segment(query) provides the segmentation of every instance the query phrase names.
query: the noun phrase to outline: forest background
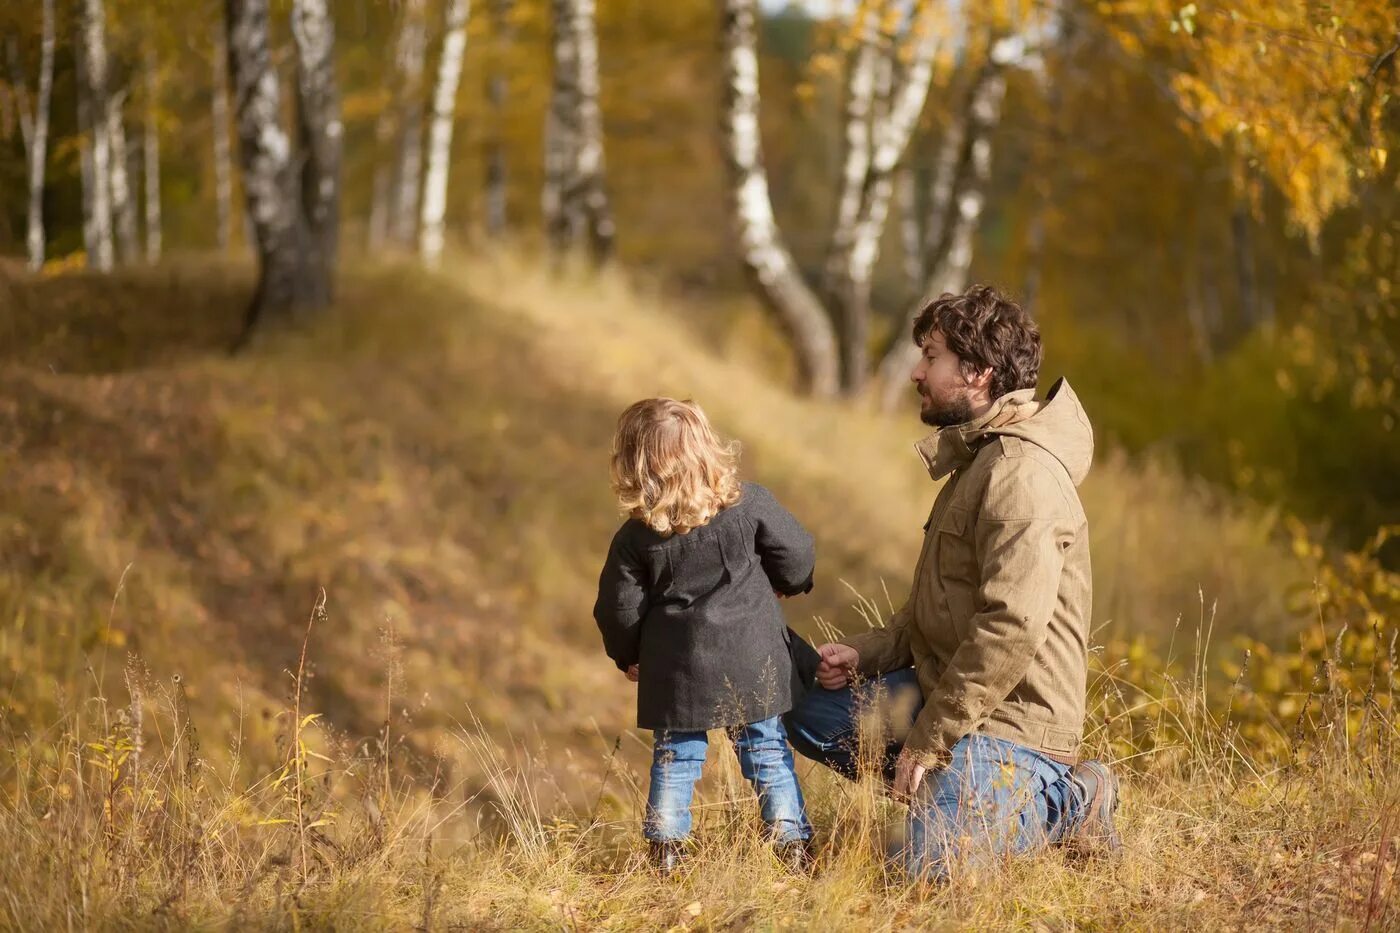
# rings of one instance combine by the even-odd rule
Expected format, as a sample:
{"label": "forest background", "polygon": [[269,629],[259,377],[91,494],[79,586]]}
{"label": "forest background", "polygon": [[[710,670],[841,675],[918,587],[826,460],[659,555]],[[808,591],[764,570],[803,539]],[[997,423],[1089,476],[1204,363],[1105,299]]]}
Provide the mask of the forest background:
{"label": "forest background", "polygon": [[[11,0],[0,8],[0,435],[8,487],[1,496],[6,830],[18,841],[3,864],[11,920],[137,915],[292,923],[298,912],[346,924],[366,896],[385,920],[680,924],[1024,922],[1027,915],[1108,924],[1108,900],[1225,924],[1263,909],[1280,924],[1348,915],[1369,926],[1395,921],[1395,653],[1400,475],[1398,9],[1382,0],[1292,4],[1132,2],[763,4],[706,0],[461,0],[228,2]],[[920,433],[900,377],[908,315],[922,296],[976,281],[997,283],[1032,311],[1046,335],[1045,377],[1068,376],[1094,420],[1102,455],[1085,496],[1096,531],[1096,747],[1139,772],[1139,860],[1108,880],[1061,865],[1010,902],[990,890],[893,895],[877,865],[832,852],[826,882],[783,881],[757,899],[730,891],[759,855],[724,856],[733,825],[712,823],[710,866],[658,899],[626,844],[644,743],[623,740],[630,697],[594,654],[589,589],[613,520],[604,473],[613,410],[640,394],[695,395],[744,446],[746,475],[776,488],[818,535],[827,582],[792,621],[810,635],[866,623],[906,583],[929,488],[907,446]],[[818,788],[832,837],[870,830],[885,805]],[[1184,885],[1162,880],[1223,845],[1226,865]],[[1204,810],[1183,806],[1181,787],[1210,773]],[[711,793],[717,813],[744,794],[729,774]],[[69,877],[35,896],[35,871]]]}

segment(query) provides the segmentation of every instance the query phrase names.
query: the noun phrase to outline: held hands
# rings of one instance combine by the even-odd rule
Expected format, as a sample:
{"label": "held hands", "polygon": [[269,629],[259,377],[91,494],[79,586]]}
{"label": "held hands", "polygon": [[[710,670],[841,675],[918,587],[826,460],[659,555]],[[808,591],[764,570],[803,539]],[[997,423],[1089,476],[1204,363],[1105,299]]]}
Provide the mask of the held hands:
{"label": "held hands", "polygon": [[821,658],[816,671],[817,682],[823,689],[832,690],[841,689],[852,682],[859,660],[859,653],[852,647],[837,642],[820,645],[817,650]]}

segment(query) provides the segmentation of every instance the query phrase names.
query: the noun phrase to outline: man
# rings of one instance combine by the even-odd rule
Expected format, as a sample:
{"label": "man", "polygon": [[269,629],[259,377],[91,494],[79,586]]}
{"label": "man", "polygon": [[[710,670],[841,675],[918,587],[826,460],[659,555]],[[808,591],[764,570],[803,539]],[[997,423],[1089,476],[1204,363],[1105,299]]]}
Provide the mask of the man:
{"label": "man", "polygon": [[1067,382],[1056,381],[1042,402],[1033,397],[1042,355],[1038,327],[1018,305],[988,286],[975,286],[960,296],[945,295],[922,308],[912,332],[923,353],[910,376],[921,400],[921,420],[938,430],[915,445],[934,481],[946,479],[931,510],[909,600],[884,626],[820,648],[819,685],[788,716],[788,732],[797,751],[852,778],[858,769],[857,722],[864,710],[879,709],[892,736],[881,763],[895,796],[909,803],[908,839],[900,856],[914,876],[944,879],[968,862],[1057,842],[1095,851],[1116,851],[1121,844],[1113,822],[1119,790],[1115,775],[1100,761],[1077,762],[1083,730],[1091,591],[1087,524],[1076,489],[1089,470],[1093,448],[1092,427]]}

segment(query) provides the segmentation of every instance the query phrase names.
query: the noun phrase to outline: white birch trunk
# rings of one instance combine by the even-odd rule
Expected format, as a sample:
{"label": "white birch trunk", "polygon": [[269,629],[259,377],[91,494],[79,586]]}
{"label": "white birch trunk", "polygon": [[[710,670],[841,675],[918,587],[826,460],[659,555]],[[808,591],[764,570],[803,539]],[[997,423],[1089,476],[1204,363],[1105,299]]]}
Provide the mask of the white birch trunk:
{"label": "white birch trunk", "polygon": [[246,323],[245,338],[261,320],[274,316],[286,317],[313,305],[326,294],[325,283],[315,279],[319,271],[306,263],[312,240],[302,213],[290,139],[282,127],[279,77],[273,66],[269,46],[269,0],[226,0],[228,23],[229,72],[238,106],[237,120],[240,156],[247,212],[259,261],[259,278]]}
{"label": "white birch trunk", "polygon": [[[899,88],[881,94],[881,108],[872,121],[866,173],[860,184],[860,205],[844,241],[844,254],[834,266],[837,276],[830,293],[834,310],[842,326],[843,386],[847,394],[857,394],[863,389],[870,370],[870,296],[872,280],[893,192],[893,172],[905,153],[928,96],[938,42],[931,6],[925,6],[910,28],[913,52]],[[888,88],[895,50],[885,49],[876,65],[877,82]]]}
{"label": "white birch trunk", "polygon": [[130,157],[125,129],[124,109],[128,91],[124,89],[109,96],[106,114],[106,127],[110,149],[110,183],[112,208],[116,223],[118,254],[122,263],[129,264],[135,261],[140,252],[136,202],[131,182]]}
{"label": "white birch trunk", "polygon": [[954,200],[955,211],[945,237],[945,251],[935,258],[921,299],[909,313],[905,328],[895,335],[897,340],[882,360],[879,373],[883,386],[881,405],[887,410],[907,393],[906,376],[918,358],[919,348],[908,338],[914,319],[923,303],[944,294],[961,292],[966,286],[973,258],[975,239],[983,211],[991,175],[992,144],[991,135],[999,123],[1007,80],[1000,64],[991,62],[984,69],[974,88],[968,112],[967,171]]}
{"label": "white birch trunk", "polygon": [[16,44],[11,46],[11,58],[14,71],[14,96],[27,162],[28,189],[26,238],[29,270],[40,271],[44,262],[46,241],[42,206],[45,177],[55,46],[54,0],[43,0],[41,14],[40,66],[35,99],[31,108],[27,100],[26,83]]}
{"label": "white birch trunk", "polygon": [[571,30],[567,27],[567,0],[553,0],[551,22],[552,27],[551,42],[552,70],[550,98],[545,117],[541,209],[547,237],[557,262],[578,238],[582,223],[576,209],[576,202],[567,195],[578,142],[576,95],[577,53]]}
{"label": "white birch trunk", "polygon": [[871,136],[870,119],[874,96],[877,64],[882,55],[879,45],[880,4],[865,0],[857,10],[858,44],[852,55],[847,82],[844,118],[844,143],[842,168],[831,238],[824,267],[823,292],[830,298],[845,280],[854,227],[861,210],[865,180],[869,169]]}
{"label": "white birch trunk", "polygon": [[614,223],[606,190],[603,130],[599,94],[598,57],[595,0],[568,0],[572,15],[571,28],[577,72],[575,77],[578,143],[573,183],[585,220],[591,254],[595,262],[601,264],[610,256],[615,235]]}
{"label": "white birch trunk", "polygon": [[84,0],[81,12],[82,53],[84,61],[88,124],[91,132],[91,166],[89,196],[92,241],[88,256],[88,266],[101,271],[110,271],[114,264],[112,203],[110,187],[112,158],[106,122],[107,108],[107,62],[105,16],[103,0]]}
{"label": "white birch trunk", "polygon": [[423,193],[420,227],[420,254],[425,265],[432,269],[440,266],[444,243],[444,220],[456,100],[467,38],[466,31],[469,8],[469,0],[447,0],[445,34],[432,103],[426,180]]}
{"label": "white birch trunk", "polygon": [[815,396],[831,397],[839,387],[839,362],[835,334],[824,308],[802,278],[781,236],[773,212],[763,160],[759,127],[760,108],[756,38],[758,12],[756,0],[725,0],[723,31],[725,66],[725,98],[723,116],[731,197],[742,260],[759,297],[775,313],[791,339],[805,386]]}
{"label": "white birch trunk", "polygon": [[399,44],[399,73],[401,80],[399,103],[399,148],[395,174],[393,207],[390,224],[391,236],[398,246],[409,250],[416,245],[417,223],[419,217],[422,162],[423,79],[425,66],[426,32],[423,0],[407,0],[404,12],[405,18]]}
{"label": "white birch trunk", "polygon": [[144,215],[145,223],[145,259],[150,264],[157,263],[161,258],[163,233],[161,208],[159,136],[156,65],[153,50],[148,44],[143,64],[145,111],[143,126]]}
{"label": "white birch trunk", "polygon": [[313,303],[320,304],[331,300],[338,249],[339,204],[343,130],[334,67],[335,30],[327,0],[294,0],[291,16],[291,29],[297,52],[297,111],[298,133],[302,146],[302,167],[300,183],[301,204],[309,231],[311,249],[306,261],[313,271],[308,281],[321,292],[312,296]]}
{"label": "white birch trunk", "polygon": [[603,132],[599,99],[597,43],[594,0],[553,0],[553,81],[545,135],[545,182],[542,205],[550,240],[557,260],[587,237],[590,254],[597,265],[607,260],[611,252],[615,231],[605,182]]}
{"label": "white birch trunk", "polygon": [[228,250],[232,240],[232,161],[229,134],[228,61],[229,55],[225,22],[220,18],[214,24],[214,52],[212,82],[211,111],[216,227],[216,243],[221,250]]}

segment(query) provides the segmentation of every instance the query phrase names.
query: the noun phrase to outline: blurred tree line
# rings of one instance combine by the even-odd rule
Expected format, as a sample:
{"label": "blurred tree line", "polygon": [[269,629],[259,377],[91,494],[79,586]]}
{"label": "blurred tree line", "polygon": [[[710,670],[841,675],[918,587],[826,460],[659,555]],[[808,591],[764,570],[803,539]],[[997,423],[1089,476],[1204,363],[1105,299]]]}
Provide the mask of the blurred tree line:
{"label": "blurred tree line", "polygon": [[[1397,276],[1397,7],[1386,0],[1274,4],[1236,0],[1204,9],[1167,0],[961,4],[864,0],[842,11],[726,0],[398,0],[33,0],[0,8],[0,254],[41,256],[51,266],[155,262],[166,248],[244,252],[268,239],[249,168],[281,157],[274,203],[300,202],[287,224],[329,228],[320,254],[403,251],[439,263],[445,240],[472,247],[498,241],[614,259],[710,296],[755,289],[788,329],[773,364],[820,392],[858,395],[887,405],[899,396],[907,315],[921,296],[982,279],[999,283],[1031,306],[1050,337],[1046,372],[1067,372],[1090,400],[1100,425],[1129,448],[1168,448],[1192,469],[1328,523],[1355,540],[1400,517]],[[230,37],[251,8],[265,24],[263,71],[242,73]],[[325,73],[318,98],[306,82],[320,36]],[[245,126],[258,88],[267,128],[280,142]]]}

